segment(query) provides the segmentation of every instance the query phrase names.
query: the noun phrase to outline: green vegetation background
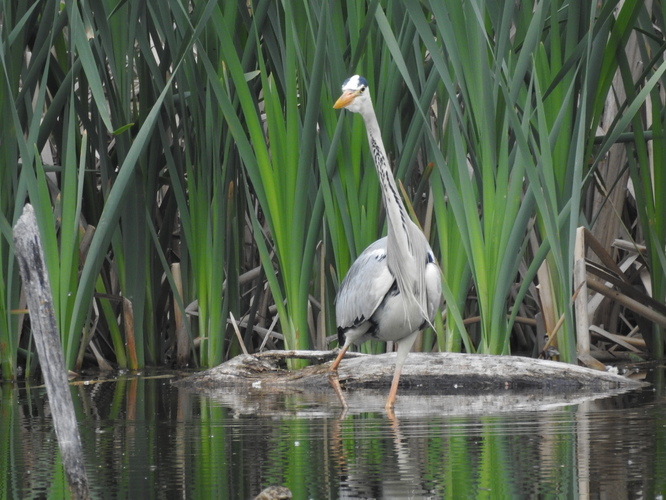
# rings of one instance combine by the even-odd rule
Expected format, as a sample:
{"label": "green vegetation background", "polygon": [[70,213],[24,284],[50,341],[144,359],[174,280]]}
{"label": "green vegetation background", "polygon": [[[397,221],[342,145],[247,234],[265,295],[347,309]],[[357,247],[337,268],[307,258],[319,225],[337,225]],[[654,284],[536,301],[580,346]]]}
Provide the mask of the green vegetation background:
{"label": "green vegetation background", "polygon": [[[331,109],[344,79],[357,72],[367,77],[393,169],[443,268],[446,306],[435,330],[423,333],[419,349],[537,354],[540,343],[537,321],[555,338],[561,360],[576,362],[573,268],[577,228],[584,226],[643,293],[663,306],[666,292],[666,242],[664,102],[664,7],[660,2],[580,1],[292,1],[22,1],[0,1],[0,235],[0,362],[2,379],[33,375],[37,366],[12,243],[12,227],[28,200],[38,216],[68,366],[215,365],[247,348],[328,349],[335,339],[334,291],[355,257],[385,230],[380,194],[360,118]],[[591,315],[593,326],[624,334],[641,322],[616,305],[606,303]],[[639,325],[650,354],[659,358],[664,352],[663,327],[643,322]],[[373,353],[386,348],[380,344],[363,346]]]}

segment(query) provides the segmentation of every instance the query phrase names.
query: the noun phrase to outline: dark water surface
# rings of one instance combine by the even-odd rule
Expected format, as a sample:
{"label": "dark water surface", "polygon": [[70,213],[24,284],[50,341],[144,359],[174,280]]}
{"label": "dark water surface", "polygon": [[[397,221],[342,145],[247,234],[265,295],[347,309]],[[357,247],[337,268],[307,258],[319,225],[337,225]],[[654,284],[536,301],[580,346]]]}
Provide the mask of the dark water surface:
{"label": "dark water surface", "polygon": [[[515,410],[461,410],[454,398],[423,407],[423,401],[399,396],[393,420],[382,410],[341,415],[335,398],[328,395],[258,395],[255,390],[209,397],[190,393],[171,385],[171,379],[143,374],[72,386],[93,498],[229,498],[250,499],[269,484],[290,487],[295,499],[362,498],[587,498],[596,499],[633,498],[662,499],[666,491],[666,402],[663,367],[648,374],[654,384],[650,388],[601,399],[580,398],[579,404],[560,404],[550,401],[527,411],[518,403]],[[0,386],[0,498],[67,498],[67,492],[45,390],[8,384]]]}

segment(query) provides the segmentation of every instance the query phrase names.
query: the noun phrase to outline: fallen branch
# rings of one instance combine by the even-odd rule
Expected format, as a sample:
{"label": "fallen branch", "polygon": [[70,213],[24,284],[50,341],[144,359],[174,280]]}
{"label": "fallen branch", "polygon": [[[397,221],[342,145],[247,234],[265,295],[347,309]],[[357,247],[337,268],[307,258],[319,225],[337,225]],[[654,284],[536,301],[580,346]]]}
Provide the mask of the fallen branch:
{"label": "fallen branch", "polygon": [[[408,386],[412,394],[434,394],[461,393],[462,388],[473,393],[502,390],[533,390],[557,392],[600,391],[611,389],[640,387],[636,382],[624,377],[571,364],[514,356],[500,356],[452,353],[410,353],[404,366],[400,386]],[[255,355],[240,355],[218,366],[177,381],[176,385],[196,391],[206,391],[225,390],[230,387],[255,387],[270,391],[295,390],[333,393],[329,385],[329,363],[323,363],[335,358],[336,351],[272,351]],[[338,370],[339,379],[343,389],[388,389],[392,378],[395,360],[395,353],[372,355],[349,353],[350,358],[345,357]],[[298,370],[286,370],[286,360],[291,358],[309,359],[321,363]]]}
{"label": "fallen branch", "polygon": [[615,290],[608,287],[596,279],[589,277],[587,284],[589,288],[619,303],[638,314],[653,322],[658,324],[663,327],[666,327],[666,316],[663,315],[647,306]]}

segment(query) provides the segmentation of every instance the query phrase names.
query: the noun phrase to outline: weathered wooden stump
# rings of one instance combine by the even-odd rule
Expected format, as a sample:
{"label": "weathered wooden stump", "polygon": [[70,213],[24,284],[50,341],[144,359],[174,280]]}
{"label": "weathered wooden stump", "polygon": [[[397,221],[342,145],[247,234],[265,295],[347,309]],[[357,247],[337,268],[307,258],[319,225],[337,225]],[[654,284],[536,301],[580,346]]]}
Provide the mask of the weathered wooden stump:
{"label": "weathered wooden stump", "polygon": [[44,379],[63,464],[73,498],[89,498],[88,482],[83,459],[82,447],[64,361],[63,353],[54,312],[52,294],[37,225],[32,206],[28,203],[13,230],[14,244],[30,316],[32,332]]}

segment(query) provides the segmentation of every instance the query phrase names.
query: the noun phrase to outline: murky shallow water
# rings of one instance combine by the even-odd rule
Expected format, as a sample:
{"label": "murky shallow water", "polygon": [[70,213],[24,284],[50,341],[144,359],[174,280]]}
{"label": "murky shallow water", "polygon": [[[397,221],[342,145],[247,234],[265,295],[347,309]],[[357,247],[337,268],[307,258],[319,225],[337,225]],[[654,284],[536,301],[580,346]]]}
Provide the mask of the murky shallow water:
{"label": "murky shallow water", "polygon": [[[123,377],[109,382],[72,386],[92,494],[96,498],[229,498],[250,499],[268,485],[288,485],[296,499],[365,498],[662,498],[666,491],[666,403],[663,368],[652,374],[655,385],[645,390],[565,406],[549,403],[539,409],[463,414],[447,400],[432,411],[409,411],[408,405],[415,403],[406,396],[398,400],[395,420],[380,411],[337,416],[336,400],[328,395],[257,396],[251,392],[241,395],[242,405],[235,398],[201,396],[173,387],[169,378]],[[0,498],[63,498],[68,495],[44,389],[2,385],[0,403]]]}

